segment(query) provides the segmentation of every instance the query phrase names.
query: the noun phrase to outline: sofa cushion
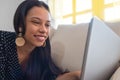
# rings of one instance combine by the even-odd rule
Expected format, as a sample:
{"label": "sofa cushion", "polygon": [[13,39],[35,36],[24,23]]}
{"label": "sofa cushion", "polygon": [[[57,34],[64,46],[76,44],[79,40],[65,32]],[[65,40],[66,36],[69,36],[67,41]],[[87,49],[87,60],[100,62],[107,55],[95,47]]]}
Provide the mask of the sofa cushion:
{"label": "sofa cushion", "polygon": [[51,40],[52,36],[53,36],[56,29],[55,29],[52,27],[50,27],[49,39]]}
{"label": "sofa cushion", "polygon": [[84,51],[86,40],[88,28],[88,23],[86,23],[84,24],[68,25],[59,25],[57,30],[55,31],[53,36],[50,41],[51,43],[51,48],[52,56],[54,61],[58,66],[64,70],[68,69],[68,70],[72,71],[76,70],[80,70],[82,65],[83,55],[84,55]]}
{"label": "sofa cushion", "polygon": [[120,67],[119,67],[112,76],[110,80],[120,80]]}

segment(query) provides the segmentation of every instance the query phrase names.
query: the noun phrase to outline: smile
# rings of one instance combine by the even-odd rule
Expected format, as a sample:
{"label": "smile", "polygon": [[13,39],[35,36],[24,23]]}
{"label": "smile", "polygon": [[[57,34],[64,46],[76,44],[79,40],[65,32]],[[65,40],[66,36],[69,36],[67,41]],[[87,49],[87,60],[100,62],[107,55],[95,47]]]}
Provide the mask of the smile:
{"label": "smile", "polygon": [[35,35],[35,37],[38,41],[42,42],[45,41],[46,37],[45,36]]}

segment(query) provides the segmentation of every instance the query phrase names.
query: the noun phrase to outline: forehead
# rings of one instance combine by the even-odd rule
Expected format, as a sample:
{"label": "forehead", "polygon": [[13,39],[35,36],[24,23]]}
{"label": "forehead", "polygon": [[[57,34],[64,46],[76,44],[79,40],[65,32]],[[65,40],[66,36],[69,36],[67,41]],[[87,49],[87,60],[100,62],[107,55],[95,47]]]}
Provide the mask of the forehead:
{"label": "forehead", "polygon": [[36,17],[40,19],[41,20],[50,20],[51,19],[50,14],[44,7],[36,7],[36,6],[32,8],[28,11],[27,16],[27,18],[30,19]]}

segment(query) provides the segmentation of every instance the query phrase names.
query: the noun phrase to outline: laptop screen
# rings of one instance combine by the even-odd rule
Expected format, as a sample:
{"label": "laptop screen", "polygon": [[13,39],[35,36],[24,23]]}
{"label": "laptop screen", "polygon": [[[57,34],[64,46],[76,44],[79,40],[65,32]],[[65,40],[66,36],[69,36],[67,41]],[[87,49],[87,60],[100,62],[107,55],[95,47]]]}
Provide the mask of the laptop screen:
{"label": "laptop screen", "polygon": [[109,79],[115,70],[116,69],[116,65],[117,65],[120,58],[120,40],[119,36],[115,33],[106,25],[99,19],[95,17],[91,20],[89,27],[89,29],[87,39],[85,50],[83,63],[81,76],[81,80],[109,80]]}

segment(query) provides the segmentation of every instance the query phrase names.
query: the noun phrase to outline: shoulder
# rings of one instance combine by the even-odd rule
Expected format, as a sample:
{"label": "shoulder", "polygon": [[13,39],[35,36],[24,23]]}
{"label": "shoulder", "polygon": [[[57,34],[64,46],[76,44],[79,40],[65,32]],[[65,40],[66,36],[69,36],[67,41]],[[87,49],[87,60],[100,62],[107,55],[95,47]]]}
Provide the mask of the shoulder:
{"label": "shoulder", "polygon": [[1,31],[0,29],[0,39],[2,42],[9,41],[14,38],[16,37],[16,36],[15,32],[7,31]]}
{"label": "shoulder", "polygon": [[5,31],[0,31],[0,44],[4,49],[4,46],[6,50],[5,51],[10,49],[7,48],[12,48],[10,47],[14,46],[16,36],[15,32]]}
{"label": "shoulder", "polygon": [[0,30],[0,37],[13,36],[14,35],[15,37],[15,32],[8,31],[4,31]]}

